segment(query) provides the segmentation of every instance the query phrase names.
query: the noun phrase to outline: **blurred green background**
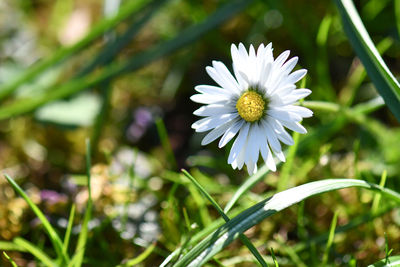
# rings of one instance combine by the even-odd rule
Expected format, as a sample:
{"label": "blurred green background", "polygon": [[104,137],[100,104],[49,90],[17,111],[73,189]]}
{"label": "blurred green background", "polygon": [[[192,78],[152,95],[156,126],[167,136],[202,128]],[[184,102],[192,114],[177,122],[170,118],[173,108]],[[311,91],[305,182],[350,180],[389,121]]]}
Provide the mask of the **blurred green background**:
{"label": "blurred green background", "polygon": [[[331,109],[315,107],[314,117],[303,122],[310,133],[300,137],[298,149],[285,188],[315,180],[337,177],[362,179],[379,184],[382,172],[387,169],[388,177],[385,186],[400,191],[400,125],[386,106],[378,105],[359,116],[350,113],[369,101],[381,101],[343,31],[340,17],[333,1],[272,1],[218,1],[214,0],[194,1],[158,0],[148,1],[86,0],[2,0],[0,8],[0,170],[15,178],[61,233],[65,230],[71,204],[76,203],[78,212],[74,224],[72,239],[77,239],[87,198],[85,183],[85,138],[92,140],[94,217],[89,224],[90,234],[84,261],[87,266],[113,266],[138,255],[153,242],[158,243],[141,265],[156,266],[190,236],[209,225],[220,216],[180,174],[180,168],[188,169],[223,206],[247,176],[245,171],[233,171],[226,161],[227,149],[218,149],[215,143],[201,148],[200,141],[203,135],[195,134],[190,126],[196,119],[191,113],[199,106],[189,100],[197,84],[215,84],[204,70],[214,60],[221,60],[231,69],[230,46],[242,42],[247,46],[273,42],[275,56],[286,50],[299,57],[299,67],[308,69],[305,86],[314,92],[306,100],[324,101],[333,105]],[[339,212],[338,226],[344,231],[336,236],[329,258],[331,266],[367,265],[385,257],[385,232],[388,246],[398,255],[400,248],[400,211],[382,199],[378,207],[373,193],[354,189],[346,189],[313,198],[272,217],[250,230],[247,234],[263,254],[270,254],[269,248],[273,247],[281,266],[318,266],[334,212]],[[382,0],[354,1],[370,35],[391,71],[396,75],[400,73],[400,53],[398,1]],[[24,237],[45,250],[51,247],[40,224],[23,200],[16,195],[5,179],[0,178],[0,240],[9,241],[18,236]],[[279,167],[277,173],[270,173],[238,202],[238,210],[244,209],[276,191],[281,174]],[[236,241],[217,256],[210,266],[252,266],[252,255]],[[22,251],[9,251],[9,255],[21,266],[36,266],[34,257]],[[300,263],[293,259],[291,249],[301,258]],[[0,264],[9,265],[3,254]]]}

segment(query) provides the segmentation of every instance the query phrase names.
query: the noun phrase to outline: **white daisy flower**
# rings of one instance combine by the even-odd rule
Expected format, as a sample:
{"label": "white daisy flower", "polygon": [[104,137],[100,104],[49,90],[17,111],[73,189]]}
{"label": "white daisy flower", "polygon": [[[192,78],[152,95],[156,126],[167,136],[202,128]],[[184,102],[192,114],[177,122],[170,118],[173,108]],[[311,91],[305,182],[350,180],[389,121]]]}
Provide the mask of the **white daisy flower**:
{"label": "white daisy flower", "polygon": [[251,44],[248,54],[242,42],[237,48],[233,43],[231,49],[233,63],[234,77],[221,61],[213,61],[211,66],[206,67],[206,71],[220,87],[208,85],[201,85],[194,87],[199,93],[192,96],[191,100],[205,105],[196,110],[193,114],[204,117],[191,125],[198,132],[203,132],[211,130],[202,141],[202,145],[208,144],[220,137],[219,146],[221,148],[237,135],[230,152],[228,162],[235,169],[241,169],[245,163],[249,174],[255,173],[257,169],[257,163],[260,152],[269,169],[275,172],[276,166],[273,154],[281,161],[286,161],[280,142],[292,146],[294,142],[284,127],[303,134],[308,131],[299,123],[303,118],[312,117],[312,111],[295,103],[299,100],[307,96],[312,92],[308,89],[296,89],[295,83],[304,77],[307,71],[302,69],[290,73],[296,65],[298,58],[294,57],[287,61],[290,51],[285,51],[274,60],[271,43],[266,46],[262,44],[258,47],[257,53]]}

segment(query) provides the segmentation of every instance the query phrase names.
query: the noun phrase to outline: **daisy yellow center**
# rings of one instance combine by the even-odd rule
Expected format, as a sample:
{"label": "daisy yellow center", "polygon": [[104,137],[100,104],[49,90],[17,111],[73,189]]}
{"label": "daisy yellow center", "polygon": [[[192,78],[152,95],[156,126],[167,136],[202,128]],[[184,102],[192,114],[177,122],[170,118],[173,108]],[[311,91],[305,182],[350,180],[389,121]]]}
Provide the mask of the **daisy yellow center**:
{"label": "daisy yellow center", "polygon": [[253,122],[257,121],[262,118],[262,117],[264,113],[266,103],[260,94],[254,91],[248,91],[241,95],[236,104],[236,108],[239,114],[245,121],[249,122]]}

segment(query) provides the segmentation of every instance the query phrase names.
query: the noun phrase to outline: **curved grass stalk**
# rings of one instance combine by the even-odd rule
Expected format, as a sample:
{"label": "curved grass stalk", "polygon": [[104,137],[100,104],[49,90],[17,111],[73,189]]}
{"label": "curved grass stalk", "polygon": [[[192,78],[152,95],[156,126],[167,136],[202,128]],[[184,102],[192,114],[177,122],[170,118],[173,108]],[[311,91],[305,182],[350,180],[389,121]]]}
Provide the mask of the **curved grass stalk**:
{"label": "curved grass stalk", "polygon": [[24,199],[41,222],[47,233],[59,258],[60,258],[65,262],[69,262],[69,258],[67,254],[63,249],[63,245],[61,240],[59,236],[46,217],[42,212],[37,205],[35,205],[32,201],[26,194],[20,186],[10,177],[6,174],[5,173],[5,177],[9,183],[20,196]]}
{"label": "curved grass stalk", "polygon": [[38,247],[32,243],[22,238],[18,237],[17,236],[14,240],[14,243],[24,248],[46,266],[51,267],[57,266],[53,259],[52,259],[43,251]]}
{"label": "curved grass stalk", "polygon": [[392,190],[360,180],[350,179],[328,179],[325,180],[313,182],[302,185],[283,191],[272,196],[244,211],[216,230],[199,243],[178,261],[174,266],[198,266],[205,263],[217,253],[232,242],[242,233],[263,220],[286,208],[312,196],[327,192],[350,187],[359,187],[377,191],[400,203],[400,194]]}

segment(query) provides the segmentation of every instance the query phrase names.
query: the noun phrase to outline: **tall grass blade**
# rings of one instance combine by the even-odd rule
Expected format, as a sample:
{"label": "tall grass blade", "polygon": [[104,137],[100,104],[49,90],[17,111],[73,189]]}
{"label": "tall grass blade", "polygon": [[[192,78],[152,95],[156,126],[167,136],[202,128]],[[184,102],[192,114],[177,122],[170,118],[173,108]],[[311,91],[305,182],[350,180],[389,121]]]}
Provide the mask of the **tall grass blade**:
{"label": "tall grass blade", "polygon": [[9,257],[7,253],[3,251],[3,254],[5,258],[9,261],[12,266],[13,267],[18,267],[17,265],[11,257],[10,256]]}
{"label": "tall grass blade", "polygon": [[344,29],[356,53],[365,67],[368,74],[380,94],[389,108],[393,113],[399,122],[400,120],[400,85],[394,76],[390,71],[381,57],[363,24],[351,0],[335,0],[341,16]]}
{"label": "tall grass blade", "polygon": [[71,210],[70,211],[69,218],[66,231],[64,238],[63,247],[63,251],[66,253],[68,249],[70,237],[71,236],[71,232],[73,224],[75,213],[75,204],[72,204]]}
{"label": "tall grass blade", "polygon": [[168,160],[169,164],[172,169],[176,169],[177,166],[175,156],[170,143],[168,135],[167,130],[163,121],[161,118],[157,118],[155,122],[158,134],[164,151]]}
{"label": "tall grass blade", "polygon": [[68,266],[73,266],[78,267],[82,266],[88,234],[88,224],[91,218],[92,210],[91,186],[91,176],[90,172],[91,166],[91,155],[90,151],[91,151],[90,141],[86,139],[86,168],[88,187],[88,196],[89,194],[86,210],[84,215],[84,219],[82,225],[81,231],[79,235],[77,244],[74,256]]}
{"label": "tall grass blade", "polygon": [[62,258],[64,262],[68,262],[69,258],[67,254],[63,252],[63,245],[61,240],[55,230],[45,216],[41,211],[32,201],[13,179],[6,174],[5,173],[5,177],[10,184],[14,189],[27,203],[38,218],[42,223],[50,239],[57,254],[59,258]]}
{"label": "tall grass blade", "polygon": [[334,239],[336,226],[337,224],[338,213],[337,210],[334,214],[331,224],[329,232],[329,234],[325,250],[323,255],[322,262],[322,266],[324,266],[327,264],[329,256],[330,249],[333,243]]}
{"label": "tall grass blade", "polygon": [[56,264],[48,255],[35,245],[24,239],[19,237],[16,237],[13,241],[14,241],[14,243],[22,247],[23,247],[30,253],[39,260],[46,266],[52,267],[56,266]]}
{"label": "tall grass blade", "polygon": [[278,193],[264,200],[244,211],[219,228],[199,243],[178,261],[174,266],[198,266],[203,264],[238,237],[240,233],[242,233],[263,220],[286,208],[312,196],[331,191],[351,187],[360,187],[379,192],[400,203],[400,194],[390,189],[380,187],[377,185],[366,182],[362,180],[348,179],[328,179],[301,185]]}

